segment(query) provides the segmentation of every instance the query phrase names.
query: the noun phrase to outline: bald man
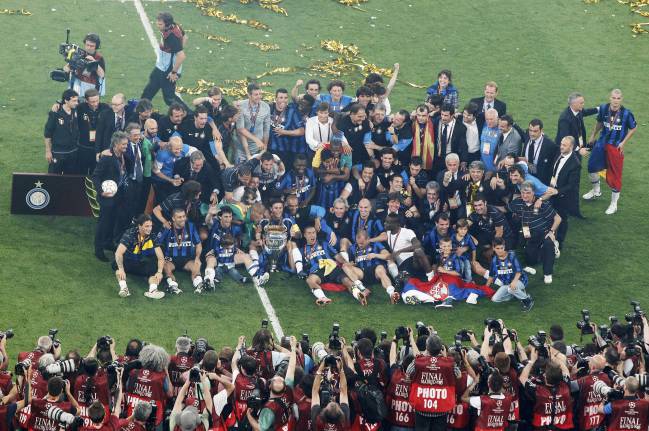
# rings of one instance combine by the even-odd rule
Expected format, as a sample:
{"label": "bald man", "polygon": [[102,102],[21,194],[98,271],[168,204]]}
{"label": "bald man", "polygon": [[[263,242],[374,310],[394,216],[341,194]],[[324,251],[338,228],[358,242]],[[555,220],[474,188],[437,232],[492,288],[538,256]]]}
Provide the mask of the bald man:
{"label": "bald man", "polygon": [[126,101],[124,94],[118,93],[112,97],[110,105],[111,110],[106,110],[101,113],[98,120],[97,125],[95,144],[95,152],[98,159],[101,152],[107,149],[109,149],[112,135],[117,131],[124,131],[126,126],[126,115],[125,111]]}

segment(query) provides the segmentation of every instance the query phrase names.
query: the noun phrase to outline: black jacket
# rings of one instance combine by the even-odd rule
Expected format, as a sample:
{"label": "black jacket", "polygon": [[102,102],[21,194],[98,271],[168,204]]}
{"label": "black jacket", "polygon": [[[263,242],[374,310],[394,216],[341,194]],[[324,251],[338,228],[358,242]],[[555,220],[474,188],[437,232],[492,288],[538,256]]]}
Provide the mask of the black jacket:
{"label": "black jacket", "polygon": [[[460,158],[461,161],[466,161],[468,156],[468,149],[466,139],[466,128],[460,118],[456,118],[454,127],[451,135],[446,139],[449,139],[451,144],[451,152],[457,154]],[[433,120],[433,122],[435,132],[436,147],[441,144],[441,132],[439,132],[439,127],[441,120],[440,116]],[[446,149],[442,148],[442,155],[446,156]]]}
{"label": "black jacket", "polygon": [[[547,135],[543,134],[543,138],[540,149],[538,149],[539,154],[536,166],[536,172],[530,172],[545,184],[548,185],[552,175],[553,165],[558,154],[558,147]],[[533,158],[528,158],[528,146],[530,140],[529,135],[525,134],[523,138],[523,142],[520,156],[528,159],[528,163],[533,163]]]}
{"label": "black jacket", "polygon": [[572,136],[575,140],[575,148],[579,147],[579,138],[583,138],[583,145],[586,145],[588,141],[583,117],[598,114],[598,108],[593,108],[585,109],[576,115],[574,115],[570,107],[567,107],[560,115],[558,120],[557,133],[555,140],[556,144],[560,145],[562,139],[566,136]]}
{"label": "black jacket", "polygon": [[[126,184],[121,184],[120,161],[112,152],[110,156],[102,155],[99,159],[92,176],[92,180],[97,194],[97,199],[100,205],[113,205],[117,198],[118,198],[123,194],[123,190],[128,186],[128,180],[126,180]],[[102,190],[101,186],[103,182],[108,180],[111,180],[120,186],[116,195],[110,198],[104,197],[102,195]],[[132,170],[132,162],[128,158],[124,157],[124,161],[126,170],[128,172]]]}
{"label": "black jacket", "polygon": [[[197,173],[193,179],[201,184],[201,201],[209,204],[212,192],[216,189],[218,190],[217,194],[220,199],[224,192],[221,182],[220,173],[216,173],[212,167],[208,163],[204,163],[201,171]],[[191,180],[191,166],[190,157],[183,157],[174,164],[173,175],[179,175],[185,182]]]}
{"label": "black jacket", "polygon": [[[102,111],[97,122],[95,146],[95,152],[100,153],[105,150],[110,148],[111,144],[111,138],[113,134],[117,130],[115,126],[116,119],[115,114],[111,109]],[[127,124],[125,116],[121,130],[123,132]]]}
{"label": "black jacket", "polygon": [[[556,187],[558,194],[552,197],[552,201],[553,205],[561,215],[565,213],[572,215],[576,215],[578,208],[576,204],[579,198],[579,187],[581,164],[575,152],[573,152],[563,166],[556,179]],[[552,169],[551,173],[554,172],[554,168],[560,157],[558,155],[552,164]]]}
{"label": "black jacket", "polygon": [[[482,97],[474,98],[470,100],[470,103],[475,103],[478,107],[478,113],[476,119],[479,131],[481,132],[485,122],[485,118],[483,109],[484,107],[484,96]],[[506,103],[500,100],[494,99],[493,106],[498,112],[499,117],[507,113]]]}

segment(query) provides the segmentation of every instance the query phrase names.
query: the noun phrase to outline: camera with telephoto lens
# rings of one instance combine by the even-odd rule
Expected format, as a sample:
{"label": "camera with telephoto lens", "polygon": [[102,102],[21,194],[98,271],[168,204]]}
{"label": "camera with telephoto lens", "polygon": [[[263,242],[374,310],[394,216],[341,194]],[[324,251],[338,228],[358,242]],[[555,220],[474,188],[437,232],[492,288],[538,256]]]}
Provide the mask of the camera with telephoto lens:
{"label": "camera with telephoto lens", "polygon": [[403,340],[404,342],[408,340],[409,339],[409,335],[408,330],[405,326],[400,326],[395,329],[395,338],[398,340]]}
{"label": "camera with telephoto lens", "polygon": [[[66,360],[60,360],[53,363],[44,367],[39,367],[39,371],[46,380],[53,376],[60,375],[68,374],[76,371],[78,367],[74,360],[75,359],[68,359]],[[83,366],[83,360],[80,365]]]}
{"label": "camera with telephoto lens", "polygon": [[643,310],[642,310],[638,301],[631,301],[630,303],[632,307],[632,312],[625,314],[625,320],[630,323],[634,325],[642,325],[642,319],[645,314]]}
{"label": "camera with telephoto lens", "polygon": [[14,334],[14,333],[13,329],[8,329],[4,331],[0,331],[0,340],[4,338],[9,339],[13,338]]}
{"label": "camera with telephoto lens", "polygon": [[424,336],[428,336],[430,335],[430,331],[429,330],[423,322],[419,321],[416,324],[417,333],[418,337]]}
{"label": "camera with telephoto lens", "polygon": [[490,318],[488,318],[484,320],[484,322],[485,326],[491,331],[495,333],[501,333],[502,329],[500,322],[496,319]]}
{"label": "camera with telephoto lens", "polygon": [[124,368],[123,364],[117,361],[114,361],[106,365],[106,370],[108,374],[114,375],[116,374],[118,369]]}
{"label": "camera with telephoto lens", "polygon": [[607,385],[604,381],[600,380],[596,380],[593,385],[593,392],[600,395],[605,399],[609,401],[617,400],[623,398],[625,392],[618,390],[616,390]]}
{"label": "camera with telephoto lens", "polygon": [[257,386],[251,393],[251,394],[247,399],[247,407],[251,409],[253,413],[253,416],[258,416],[259,411],[268,399]]}
{"label": "camera with telephoto lens", "polygon": [[268,325],[269,323],[268,319],[262,319],[261,324],[261,329],[268,329]]}
{"label": "camera with telephoto lens", "polygon": [[55,328],[53,328],[48,331],[48,335],[52,341],[53,346],[54,348],[58,348],[60,345],[60,340],[56,338],[57,333],[58,335],[59,330]]}
{"label": "camera with telephoto lens", "polygon": [[97,339],[97,350],[109,350],[111,345],[113,341],[111,337],[108,334]]}
{"label": "camera with telephoto lens", "polygon": [[310,345],[309,336],[307,333],[303,333],[302,336],[302,340],[301,338],[300,344],[302,352],[308,352],[310,349]]}
{"label": "camera with telephoto lens", "polygon": [[22,361],[15,364],[15,369],[14,367],[15,375],[20,376],[25,376],[26,374],[26,370],[27,370],[31,367],[32,363],[32,361],[28,358],[27,358]]}
{"label": "camera with telephoto lens", "polygon": [[83,418],[74,415],[70,413],[66,412],[60,408],[55,406],[50,406],[46,412],[47,417],[52,420],[60,424],[63,424],[71,426],[71,429],[78,429],[84,422]]}
{"label": "camera with telephoto lens", "polygon": [[599,325],[599,327],[598,328],[600,337],[605,340],[610,340],[610,328],[606,325]]}
{"label": "camera with telephoto lens", "polygon": [[200,368],[199,367],[195,365],[189,371],[189,378],[190,382],[195,383],[196,383],[200,382],[201,378]]}
{"label": "camera with telephoto lens", "polygon": [[467,329],[464,329],[464,328],[457,332],[456,336],[458,336],[460,337],[462,342],[471,340],[470,334],[474,333],[473,332]]}
{"label": "camera with telephoto lens", "polygon": [[462,341],[463,341],[461,335],[455,335],[454,340],[454,347],[455,351],[460,352],[463,348]]}
{"label": "camera with telephoto lens", "polygon": [[334,323],[332,327],[332,330],[329,337],[329,341],[328,345],[329,349],[334,350],[341,350],[342,346],[340,339],[340,326],[338,323]]}
{"label": "camera with telephoto lens", "polygon": [[387,332],[385,331],[381,331],[380,336],[380,340],[382,341],[386,339],[387,339]]}
{"label": "camera with telephoto lens", "polygon": [[582,320],[577,322],[576,325],[577,329],[581,330],[581,335],[586,335],[595,333],[594,332],[592,326],[591,328],[590,315],[589,310],[585,309],[584,308],[581,312],[582,316]]}
{"label": "camera with telephoto lens", "polygon": [[547,337],[545,331],[538,331],[536,335],[531,335],[528,339],[529,344],[533,346],[536,350],[539,356],[543,358],[549,358],[549,352],[545,344]]}
{"label": "camera with telephoto lens", "polygon": [[[72,71],[83,69],[87,71],[92,72],[96,70],[99,64],[99,61],[90,61],[85,58],[90,54],[78,45],[70,42],[70,29],[66,29],[66,42],[59,44],[59,54],[63,56],[64,60],[69,66]],[[68,81],[69,75],[62,69],[56,69],[50,73],[50,78],[56,81],[63,82]]]}
{"label": "camera with telephoto lens", "polygon": [[619,322],[619,320],[617,316],[612,315],[608,317],[609,321],[611,326]]}

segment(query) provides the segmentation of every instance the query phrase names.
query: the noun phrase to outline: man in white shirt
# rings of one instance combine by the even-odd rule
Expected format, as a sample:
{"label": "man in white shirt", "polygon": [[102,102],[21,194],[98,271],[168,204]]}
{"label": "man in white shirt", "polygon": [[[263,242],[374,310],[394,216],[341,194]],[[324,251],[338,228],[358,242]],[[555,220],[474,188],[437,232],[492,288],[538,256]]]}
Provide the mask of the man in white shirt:
{"label": "man in white shirt", "polygon": [[311,117],[307,119],[305,129],[305,139],[310,149],[315,152],[330,141],[333,133],[332,128],[333,119],[329,115],[329,104],[325,102],[318,104],[316,116]]}
{"label": "man in white shirt", "polygon": [[470,104],[466,105],[462,113],[463,123],[466,129],[467,157],[467,165],[473,161],[480,160],[480,133],[476,118],[478,111],[478,106],[471,102]]}

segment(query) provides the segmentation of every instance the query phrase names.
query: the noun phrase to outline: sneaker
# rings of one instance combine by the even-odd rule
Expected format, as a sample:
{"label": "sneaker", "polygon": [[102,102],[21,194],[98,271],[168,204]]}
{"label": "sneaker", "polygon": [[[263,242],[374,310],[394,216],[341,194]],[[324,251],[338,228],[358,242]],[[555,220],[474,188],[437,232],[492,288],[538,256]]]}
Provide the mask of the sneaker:
{"label": "sneaker", "polygon": [[244,284],[250,281],[251,281],[250,277],[242,277],[240,281],[241,284]]}
{"label": "sneaker", "polygon": [[453,300],[451,297],[447,297],[446,299],[441,302],[437,303],[435,306],[435,308],[452,308],[453,306]]}
{"label": "sneaker", "polygon": [[203,285],[203,291],[211,291],[215,290],[215,283],[213,280],[205,279],[204,278]]}
{"label": "sneaker", "polygon": [[416,297],[412,295],[408,295],[403,298],[404,303],[405,303],[408,305],[416,305],[421,303],[421,301]]}
{"label": "sneaker", "polygon": [[607,215],[611,215],[617,212],[617,204],[615,204],[611,203],[604,213]]}
{"label": "sneaker", "polygon": [[478,296],[476,293],[472,293],[467,297],[466,302],[466,303],[474,305],[478,304],[477,303]]}
{"label": "sneaker", "polygon": [[263,286],[269,281],[270,275],[269,273],[265,273],[262,275],[257,277],[257,283],[259,287],[261,287]]}
{"label": "sneaker", "polygon": [[204,288],[204,283],[202,283],[195,287],[194,293],[199,294],[201,294],[203,292]]}
{"label": "sneaker", "polygon": [[528,296],[528,298],[521,301],[522,303],[522,311],[524,312],[528,312],[533,308],[534,304],[534,299],[530,296]]}
{"label": "sneaker", "polygon": [[118,295],[123,298],[130,296],[130,292],[128,288],[129,287],[122,287],[124,288],[120,288]]}
{"label": "sneaker", "polygon": [[561,253],[560,248],[559,242],[556,240],[554,240],[554,248],[555,258],[557,259],[559,258]]}
{"label": "sneaker", "polygon": [[156,290],[144,292],[144,296],[151,299],[160,299],[164,297],[165,295],[165,293],[156,289]]}
{"label": "sneaker", "polygon": [[319,306],[325,306],[333,301],[330,298],[326,297],[321,297],[323,298],[316,299],[315,303]]}
{"label": "sneaker", "polygon": [[178,286],[177,284],[173,285],[170,285],[169,288],[170,293],[177,295],[182,294],[183,292]]}
{"label": "sneaker", "polygon": [[552,284],[553,279],[551,274],[549,275],[544,275],[544,283],[547,284]]}
{"label": "sneaker", "polygon": [[595,193],[594,189],[591,189],[590,191],[582,196],[584,200],[591,200],[595,198],[601,197],[602,194],[601,191],[599,193]]}
{"label": "sneaker", "polygon": [[531,275],[535,275],[536,274],[536,270],[533,267],[527,266],[523,268],[523,271]]}

